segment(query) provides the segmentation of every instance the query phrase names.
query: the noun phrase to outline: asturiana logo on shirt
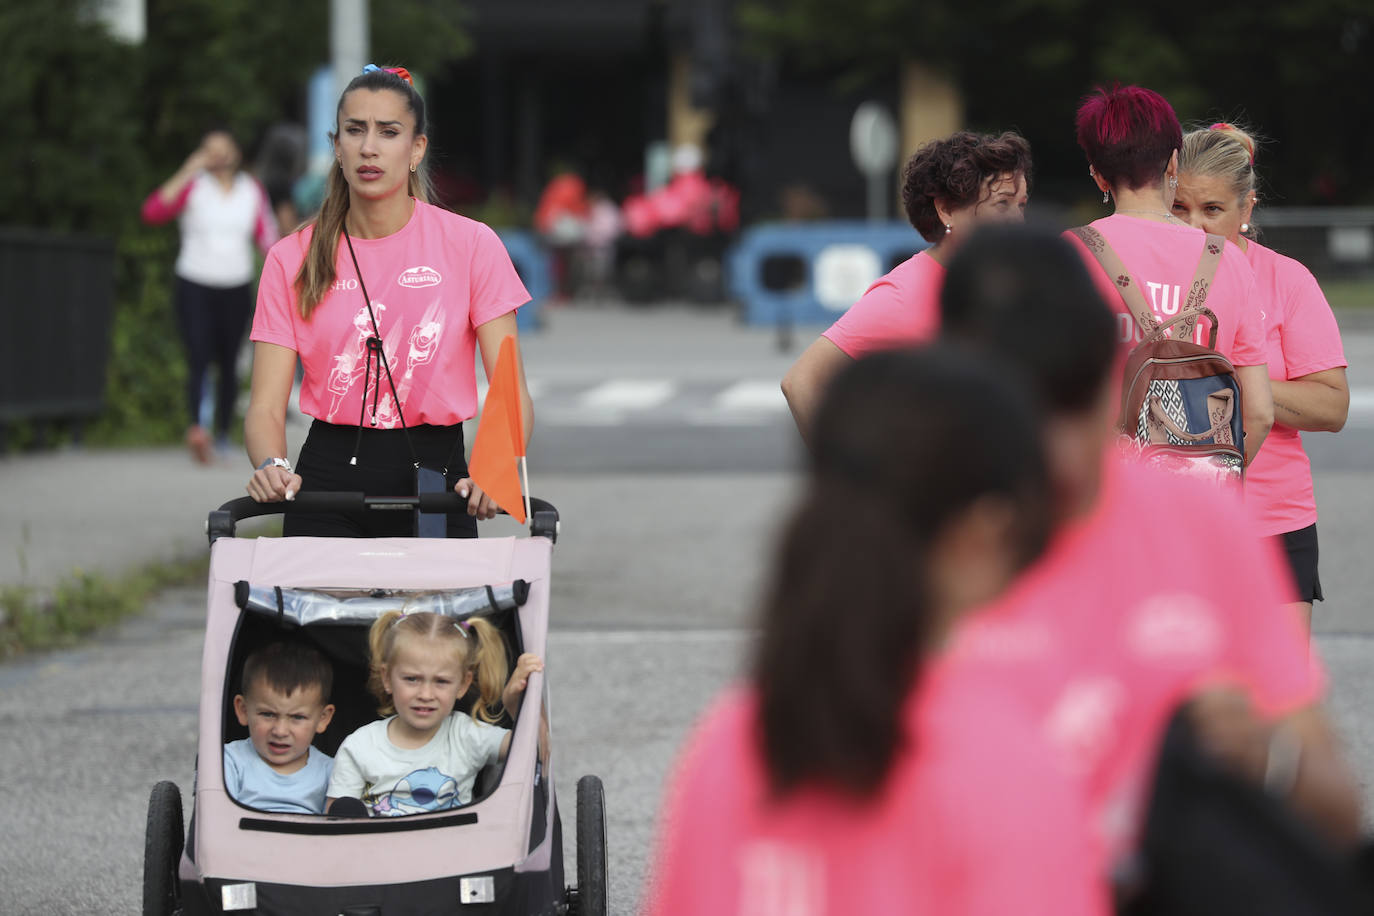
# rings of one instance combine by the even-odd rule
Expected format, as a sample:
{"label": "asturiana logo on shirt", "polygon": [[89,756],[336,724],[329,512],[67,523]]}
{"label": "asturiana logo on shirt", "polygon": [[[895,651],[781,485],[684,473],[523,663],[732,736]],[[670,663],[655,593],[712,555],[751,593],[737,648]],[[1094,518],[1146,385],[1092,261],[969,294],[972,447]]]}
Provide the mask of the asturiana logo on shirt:
{"label": "asturiana logo on shirt", "polygon": [[439,285],[442,281],[441,275],[431,267],[425,266],[415,266],[405,270],[398,276],[398,283],[404,287],[414,289],[429,287]]}

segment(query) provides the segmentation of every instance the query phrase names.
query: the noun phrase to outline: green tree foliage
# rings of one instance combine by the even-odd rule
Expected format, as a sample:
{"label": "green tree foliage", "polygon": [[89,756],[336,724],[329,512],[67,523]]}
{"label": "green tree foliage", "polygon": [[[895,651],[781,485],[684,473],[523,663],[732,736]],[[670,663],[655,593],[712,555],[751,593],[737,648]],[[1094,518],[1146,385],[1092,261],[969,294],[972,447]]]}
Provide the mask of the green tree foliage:
{"label": "green tree foliage", "polygon": [[[0,4],[0,58],[6,62],[6,79],[0,81],[0,109],[6,113],[6,128],[0,132],[0,153],[11,171],[0,187],[0,221],[6,225],[99,235],[117,240],[116,304],[105,412],[89,430],[92,440],[110,442],[176,441],[186,426],[181,392],[185,370],[170,300],[177,227],[146,228],[139,221],[140,204],[195,148],[207,127],[224,125],[234,131],[250,156],[255,139],[275,120],[301,118],[306,81],[329,58],[329,0],[264,3],[253,0],[147,0],[147,37],[135,46],[113,39],[92,12],[95,0],[41,0]],[[419,75],[435,71],[471,50],[462,6],[450,0],[370,0],[371,36],[376,61],[403,64]],[[29,438],[21,428],[9,441],[22,443]]]}
{"label": "green tree foliage", "polygon": [[1144,5],[1098,3],[1087,0],[989,0],[976,4],[946,0],[740,0],[737,17],[751,50],[814,68],[841,72],[846,83],[890,78],[903,60],[918,60],[947,74],[964,92],[970,126],[989,130],[1016,126],[1034,143],[1040,178],[1079,188],[1082,159],[1073,141],[1072,116],[1080,98],[1096,84],[1135,83],[1152,87],[1169,98],[1185,123],[1239,118],[1252,123],[1271,141],[1260,152],[1259,168],[1270,184],[1270,198],[1281,202],[1346,204],[1374,201],[1374,187],[1364,169],[1374,130],[1364,113],[1363,88],[1374,84],[1374,5],[1367,0],[1321,0],[1280,6],[1216,4],[1161,0]]}
{"label": "green tree foliage", "polygon": [[0,186],[0,213],[6,223],[73,231],[112,232],[120,223],[129,198],[126,182],[142,180],[142,158],[135,147],[140,129],[134,112],[140,65],[138,52],[110,40],[103,26],[83,19],[79,0],[47,0],[35,3],[11,3],[0,6],[0,58],[6,61],[6,77],[0,81],[0,111],[5,111],[5,129],[0,132],[0,150],[10,172]]}

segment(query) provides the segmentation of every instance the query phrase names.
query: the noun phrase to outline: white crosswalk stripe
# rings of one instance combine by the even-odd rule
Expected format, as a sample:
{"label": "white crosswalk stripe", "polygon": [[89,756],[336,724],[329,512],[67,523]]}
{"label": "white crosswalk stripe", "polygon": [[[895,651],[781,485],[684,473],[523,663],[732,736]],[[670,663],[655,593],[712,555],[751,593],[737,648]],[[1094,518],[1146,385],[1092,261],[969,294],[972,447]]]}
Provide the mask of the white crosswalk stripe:
{"label": "white crosswalk stripe", "polygon": [[640,411],[657,407],[670,399],[678,388],[674,382],[665,380],[616,379],[603,382],[581,396],[581,405],[592,410],[609,410]]}
{"label": "white crosswalk stripe", "polygon": [[[685,425],[696,427],[750,427],[792,422],[777,379],[763,378],[696,380],[621,378],[593,380],[533,378],[527,380],[536,408],[536,426],[593,427]],[[1374,429],[1374,388],[1360,387],[1352,389],[1347,429]],[[486,382],[478,379],[479,404],[485,401]]]}
{"label": "white crosswalk stripe", "polygon": [[715,399],[715,407],[727,411],[754,412],[787,411],[787,404],[777,380],[747,380],[738,382],[722,391]]}

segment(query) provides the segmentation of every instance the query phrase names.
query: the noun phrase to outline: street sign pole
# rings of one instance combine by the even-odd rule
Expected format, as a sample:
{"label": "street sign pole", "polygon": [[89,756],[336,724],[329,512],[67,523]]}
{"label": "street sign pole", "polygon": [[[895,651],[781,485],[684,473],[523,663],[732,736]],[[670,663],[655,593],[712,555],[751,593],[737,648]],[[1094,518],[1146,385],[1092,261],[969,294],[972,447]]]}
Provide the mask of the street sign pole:
{"label": "street sign pole", "polygon": [[897,127],[891,115],[883,104],[867,100],[858,107],[851,122],[850,135],[850,148],[854,164],[867,178],[867,214],[869,221],[886,221],[888,210],[889,181],[897,159],[898,149]]}

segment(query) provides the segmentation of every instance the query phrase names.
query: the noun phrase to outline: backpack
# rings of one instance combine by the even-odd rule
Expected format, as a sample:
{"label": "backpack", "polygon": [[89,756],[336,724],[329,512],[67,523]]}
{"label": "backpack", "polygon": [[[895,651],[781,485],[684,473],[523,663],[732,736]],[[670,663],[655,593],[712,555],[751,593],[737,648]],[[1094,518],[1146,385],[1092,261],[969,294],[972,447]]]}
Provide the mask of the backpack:
{"label": "backpack", "polygon": [[[1207,234],[1186,303],[1177,315],[1160,324],[1140,288],[1098,229],[1086,225],[1072,230],[1115,282],[1130,313],[1144,333],[1144,339],[1129,353],[1123,375],[1119,429],[1125,441],[1147,461],[1173,471],[1239,487],[1245,467],[1241,388],[1231,361],[1215,350],[1219,324],[1214,312],[1203,305],[1226,243],[1222,236]],[[1194,342],[1194,329],[1200,316],[1208,318],[1211,326],[1207,346]],[[1174,336],[1164,336],[1172,328]]]}

